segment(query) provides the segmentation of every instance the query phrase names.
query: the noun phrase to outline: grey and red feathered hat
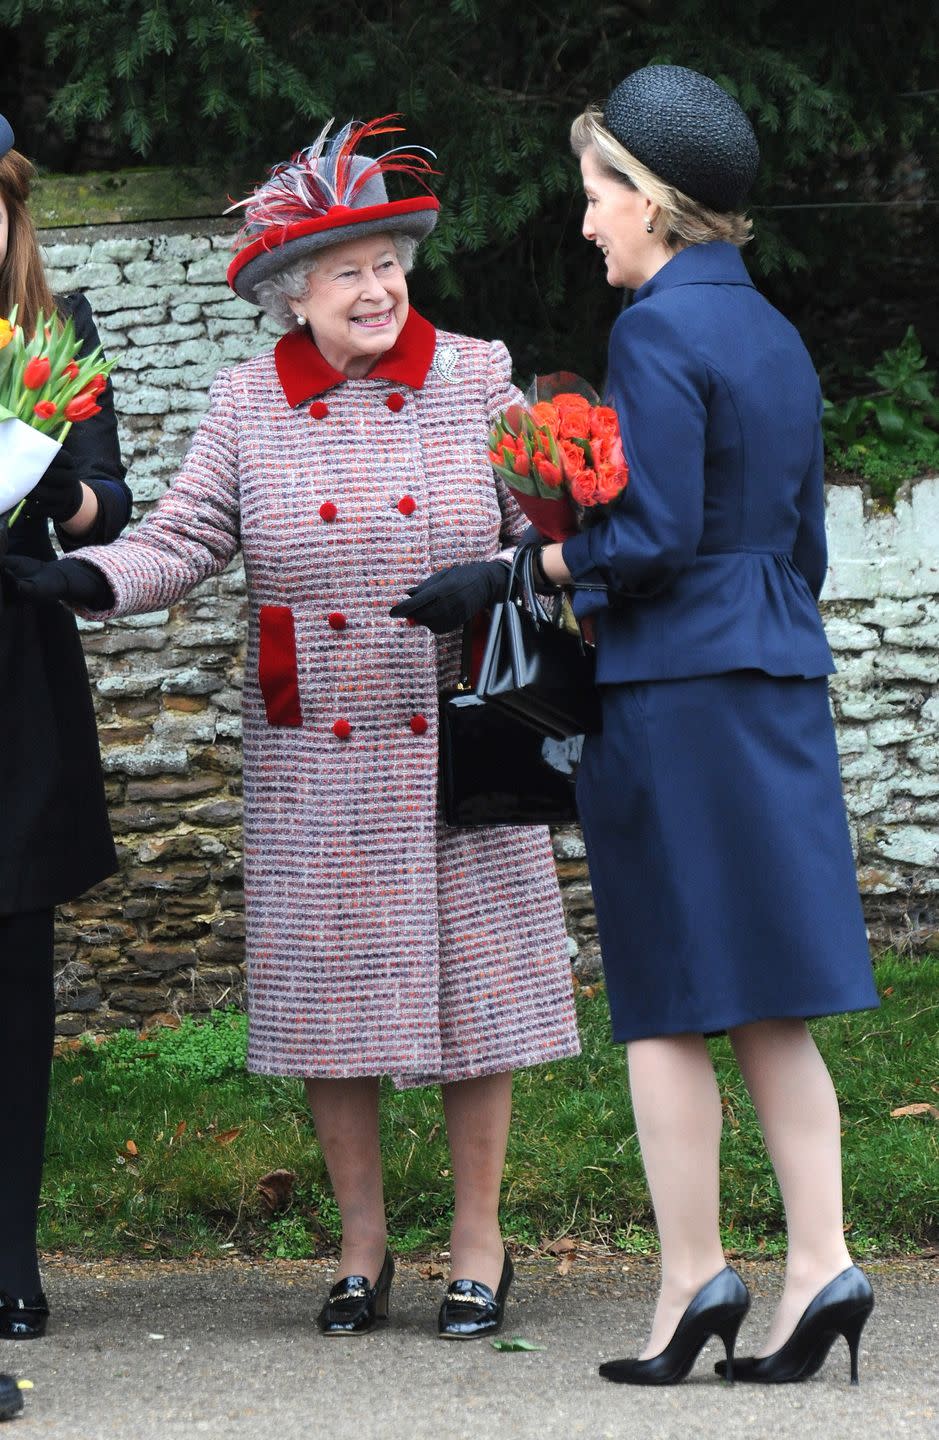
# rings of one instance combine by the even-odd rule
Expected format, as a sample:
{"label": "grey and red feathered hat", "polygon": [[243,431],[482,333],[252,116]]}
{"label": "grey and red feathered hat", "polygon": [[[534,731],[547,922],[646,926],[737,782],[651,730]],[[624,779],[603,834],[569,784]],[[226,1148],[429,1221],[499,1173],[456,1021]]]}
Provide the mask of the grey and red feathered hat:
{"label": "grey and red feathered hat", "polygon": [[[294,154],[290,161],[274,166],[267,181],[232,209],[244,207],[245,222],[235,241],[237,251],[228,268],[227,281],[240,297],[257,304],[256,285],[305,256],[353,237],[379,233],[399,233],[420,241],[430,233],[438,218],[439,202],[429,189],[426,177],[435,173],[427,157],[436,158],[431,150],[394,147],[374,159],[357,153],[361,144],[374,136],[400,133],[399,116],[389,115],[364,123],[351,121],[333,136],[328,135],[334,121],[330,120],[312,145]],[[390,201],[383,176],[394,171],[416,181],[427,192],[419,197]]]}
{"label": "grey and red feathered hat", "polygon": [[706,75],[678,65],[649,65],[630,74],[612,92],[604,105],[603,126],[630,152],[662,180],[714,211],[728,213],[741,209],[755,179],[759,162],[758,144],[751,123],[737,101]]}

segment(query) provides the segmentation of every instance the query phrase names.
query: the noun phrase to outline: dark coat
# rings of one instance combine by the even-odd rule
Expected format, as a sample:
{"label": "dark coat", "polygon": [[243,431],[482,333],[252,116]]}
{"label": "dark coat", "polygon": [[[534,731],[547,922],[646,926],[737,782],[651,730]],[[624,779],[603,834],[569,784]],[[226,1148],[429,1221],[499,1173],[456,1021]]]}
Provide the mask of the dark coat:
{"label": "dark coat", "polygon": [[605,683],[686,678],[752,668],[777,676],[821,677],[835,670],[816,603],[826,572],[821,396],[813,364],[795,328],[755,290],[735,245],[716,241],[683,249],[635,293],[633,304],[614,322],[609,357],[611,398],[619,417],[631,477],[626,493],[603,522],[564,543],[563,556],[576,581],[605,581],[618,603],[583,591],[574,598],[577,614],[597,612],[597,675]]}
{"label": "dark coat", "polygon": [[[114,871],[116,858],[108,823],[94,712],[81,645],[73,613],[62,605],[37,606],[15,600],[7,588],[0,610],[0,915],[45,908],[75,897]],[[71,428],[64,445],[79,467],[81,480],[96,491],[100,514],[93,531],[78,543],[107,543],[118,535],[129,518],[131,498],[120,456],[111,384],[99,398],[101,413]],[[9,535],[9,553],[54,559],[47,519],[29,513],[28,505]],[[84,296],[72,294],[59,302],[62,314],[71,314],[86,351],[99,342],[90,307]],[[76,543],[60,533],[63,549],[75,548]]]}

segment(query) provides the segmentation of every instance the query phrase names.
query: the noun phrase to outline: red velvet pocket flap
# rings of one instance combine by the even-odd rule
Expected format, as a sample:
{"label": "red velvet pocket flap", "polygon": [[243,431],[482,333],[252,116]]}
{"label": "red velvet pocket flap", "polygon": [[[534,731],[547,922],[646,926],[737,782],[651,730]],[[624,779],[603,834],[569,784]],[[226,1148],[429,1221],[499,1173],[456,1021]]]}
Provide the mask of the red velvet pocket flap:
{"label": "red velvet pocket flap", "polygon": [[299,697],[294,619],[290,607],[266,605],[259,609],[259,650],[258,677],[265,704],[268,722],[271,726],[301,726],[302,720]]}

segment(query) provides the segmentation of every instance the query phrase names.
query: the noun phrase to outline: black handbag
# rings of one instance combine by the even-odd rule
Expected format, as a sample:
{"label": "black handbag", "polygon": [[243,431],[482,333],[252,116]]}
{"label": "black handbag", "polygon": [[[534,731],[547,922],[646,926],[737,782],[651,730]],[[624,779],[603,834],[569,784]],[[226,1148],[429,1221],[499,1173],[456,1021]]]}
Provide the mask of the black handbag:
{"label": "black handbag", "polygon": [[476,690],[480,698],[508,712],[542,734],[563,739],[601,729],[601,705],[595,682],[594,650],[586,645],[581,635],[563,627],[562,594],[547,603],[536,592],[533,570],[535,547],[520,547],[516,552],[508,578],[505,600],[495,605]]}
{"label": "black handbag", "polygon": [[471,679],[472,628],[468,625],[464,631],[461,677],[458,688],[440,693],[439,774],[441,801],[447,823],[454,826],[481,826],[554,824],[576,821],[575,782],[583,736],[560,740],[543,735],[502,708],[483,701],[473,689]]}

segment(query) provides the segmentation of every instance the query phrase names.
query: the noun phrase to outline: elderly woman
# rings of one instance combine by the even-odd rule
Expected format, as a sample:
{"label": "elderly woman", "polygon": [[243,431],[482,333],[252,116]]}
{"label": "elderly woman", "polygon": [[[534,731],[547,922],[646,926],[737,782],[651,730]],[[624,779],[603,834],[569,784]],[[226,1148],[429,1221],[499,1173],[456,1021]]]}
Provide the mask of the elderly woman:
{"label": "elderly woman", "polygon": [[[740,106],[710,79],[679,66],[649,66],[626,78],[600,110],[580,115],[571,130],[587,196],[583,235],[604,253],[607,283],[636,292],[611,332],[608,375],[632,475],[627,493],[594,528],[540,553],[549,579],[603,582],[609,595],[577,596],[579,613],[597,612],[597,674],[603,690],[603,731],[586,742],[578,789],[616,1040],[626,1042],[634,1114],[661,1243],[662,1286],[648,1343],[640,1357],[607,1362],[600,1372],[614,1382],[661,1385],[682,1379],[712,1333],[727,1345],[726,1376],[766,1383],[803,1379],[819,1370],[837,1334],[848,1340],[854,1379],[861,1332],[873,1303],[870,1284],[848,1255],[843,1228],[839,1111],[831,1080],[805,1019],[877,1005],[842,795],[825,677],[834,668],[816,603],[826,572],[821,401],[816,373],[795,329],[756,292],[739,254],[751,230],[743,208],[759,160],[755,136]],[[705,1037],[726,1029],[761,1125],[784,1201],[789,1245],[785,1287],[767,1336],[755,1355],[732,1366],[733,1341],[750,1302],[744,1283],[724,1262],[718,1222],[721,1104]]]}
{"label": "elderly woman", "polygon": [[[63,609],[25,607],[5,585],[0,593],[0,887],[0,1050],[7,1084],[0,1110],[0,1151],[5,1169],[0,1191],[0,1338],[33,1339],[44,1335],[49,1311],[38,1268],[36,1232],[55,1017],[53,935],[54,906],[75,898],[113,872],[117,861],[109,827],[92,703],[75,618]],[[63,549],[111,541],[130,518],[130,494],[125,484],[110,383],[98,398],[98,412],[71,430],[12,527],[0,516],[0,548],[30,567],[53,558],[50,522]],[[28,206],[33,166],[15,147],[11,126],[0,115],[0,318],[14,309],[27,337],[34,335],[40,312],[71,319],[86,355],[98,348],[98,334],[84,295],[52,296]]]}
{"label": "elderly woman", "polygon": [[295,156],[246,202],[246,226],[228,278],[238,294],[283,319],[289,330],[272,351],[220,373],[182,471],[150,516],[123,542],[20,575],[20,589],[117,616],[170,606],[243,550],[251,612],[244,689],[245,852],[250,1070],[303,1078],[344,1227],[338,1279],[318,1319],[325,1335],[363,1333],[386,1319],[393,1267],[386,1240],[378,1118],[379,1076],[392,1075],[399,1086],[441,1084],[455,1186],[450,1280],[437,1323],[441,1337],[471,1338],[499,1328],[513,1269],[500,1237],[498,1211],[514,1069],[578,1052],[562,913],[548,834],[544,829],[450,829],[437,806],[437,696],[457,678],[460,642],[388,614],[394,603],[429,571],[447,570],[434,601],[446,625],[466,620],[498,594],[506,566],[497,557],[526,527],[506,492],[494,482],[486,454],[489,422],[514,396],[506,347],[437,331],[409,305],[406,275],[417,243],[434,227],[439,204],[431,195],[389,202],[381,173],[388,167],[420,177],[428,162],[395,151],[369,162],[357,151],[375,125],[351,127]]}

